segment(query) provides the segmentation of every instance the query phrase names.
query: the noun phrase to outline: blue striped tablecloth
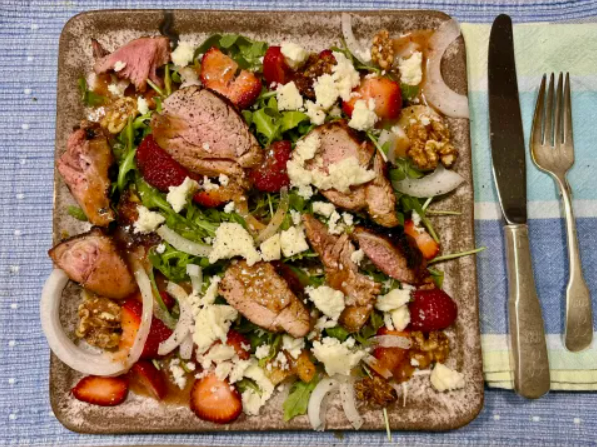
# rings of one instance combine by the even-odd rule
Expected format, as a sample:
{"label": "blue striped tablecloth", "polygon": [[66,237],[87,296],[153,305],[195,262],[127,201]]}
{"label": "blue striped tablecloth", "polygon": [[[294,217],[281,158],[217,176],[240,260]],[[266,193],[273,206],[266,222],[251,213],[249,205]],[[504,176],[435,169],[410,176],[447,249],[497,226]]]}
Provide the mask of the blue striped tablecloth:
{"label": "blue striped tablecloth", "polygon": [[[48,396],[48,350],[38,322],[38,301],[42,283],[52,268],[46,252],[51,242],[53,160],[58,38],[65,21],[80,11],[109,8],[338,9],[423,8],[444,10],[462,22],[489,23],[497,13],[507,12],[518,22],[554,21],[575,22],[591,21],[597,14],[597,2],[593,0],[570,0],[468,1],[450,0],[388,1],[379,0],[313,1],[260,1],[256,0],[138,1],[95,0],[33,1],[1,0],[0,5],[0,301],[0,445],[152,445],[161,444],[237,446],[406,445],[479,446],[526,445],[530,446],[597,445],[597,394],[555,392],[536,402],[523,401],[510,391],[487,389],[484,409],[478,418],[465,428],[447,433],[394,433],[393,442],[388,442],[384,433],[347,433],[342,436],[308,432],[183,435],[88,436],[75,434],[62,427],[51,412]],[[479,218],[476,222],[477,242],[490,248],[478,259],[482,315],[493,316],[483,320],[483,334],[504,334],[503,312],[505,288],[500,227],[495,211],[493,187],[485,163],[487,158],[486,127],[482,113],[486,100],[483,85],[471,94],[473,109],[480,119],[472,122],[475,156],[477,209]],[[543,296],[560,293],[566,276],[564,264],[563,231],[554,203],[557,197],[550,181],[536,177],[541,187],[530,195],[537,203],[531,207],[531,238],[535,257],[542,261],[538,284]],[[595,244],[597,213],[596,162],[587,151],[576,167],[577,180],[572,179],[573,187],[581,188],[579,235],[583,243],[583,261],[595,295],[597,256]],[[553,313],[545,319],[550,334],[561,334],[561,314]],[[596,141],[597,127],[588,125],[576,139],[590,144]],[[587,94],[581,99],[586,101],[587,122],[595,121],[595,95]],[[584,60],[583,48],[569,48],[580,56]],[[523,105],[526,115],[533,100],[528,99]],[[596,78],[588,77],[597,86]]]}

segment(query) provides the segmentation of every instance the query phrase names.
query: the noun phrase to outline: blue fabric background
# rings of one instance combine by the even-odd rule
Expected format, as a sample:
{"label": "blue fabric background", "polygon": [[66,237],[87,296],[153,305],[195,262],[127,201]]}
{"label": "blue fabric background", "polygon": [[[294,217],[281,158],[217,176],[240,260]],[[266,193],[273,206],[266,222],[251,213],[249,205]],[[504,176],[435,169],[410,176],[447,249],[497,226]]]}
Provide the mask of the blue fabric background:
{"label": "blue fabric background", "polygon": [[[48,397],[48,349],[38,322],[38,302],[41,286],[52,268],[46,253],[51,241],[53,159],[58,37],[65,22],[76,13],[87,10],[111,8],[334,9],[426,8],[443,10],[463,22],[490,22],[497,13],[508,12],[517,22],[590,20],[597,15],[597,0],[460,1],[456,0],[385,1],[380,0],[314,1],[150,1],[25,1],[1,0],[0,5],[0,178],[0,365],[0,445],[119,445],[166,444],[242,446],[389,445],[384,433],[346,433],[342,439],[331,433],[290,432],[284,433],[135,436],[84,436],[75,434],[62,427],[51,412]],[[597,395],[588,393],[554,393],[536,402],[524,401],[509,391],[487,390],[485,407],[478,419],[463,429],[447,433],[394,433],[393,445],[493,445],[526,445],[530,446],[597,445]],[[501,239],[500,226],[496,221],[477,221],[478,242],[490,248],[479,258],[480,296],[505,296],[505,283],[489,269],[500,252],[490,249]],[[551,250],[549,240],[562,239],[561,221],[546,219],[531,223],[532,236],[541,242],[532,246],[536,254]],[[557,285],[565,278],[564,251],[552,250],[553,270],[547,279]],[[594,283],[597,255],[585,249],[585,268]],[[580,235],[596,234],[596,219],[581,219],[578,226]],[[561,333],[561,315],[551,315],[546,321],[548,332]],[[505,333],[503,322],[484,322],[484,332]],[[502,301],[482,300],[482,307],[504,305]]]}

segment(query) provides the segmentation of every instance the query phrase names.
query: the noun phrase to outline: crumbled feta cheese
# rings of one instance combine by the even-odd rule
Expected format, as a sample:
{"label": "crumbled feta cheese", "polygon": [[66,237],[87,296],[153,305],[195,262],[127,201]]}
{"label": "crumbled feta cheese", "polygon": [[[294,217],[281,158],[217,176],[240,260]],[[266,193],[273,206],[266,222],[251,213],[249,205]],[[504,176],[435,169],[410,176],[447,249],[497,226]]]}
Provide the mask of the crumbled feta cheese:
{"label": "crumbled feta cheese", "polygon": [[421,223],[421,216],[414,210],[412,210],[411,217],[413,224],[415,230],[419,233],[424,232],[424,228],[422,228]]}
{"label": "crumbled feta cheese", "polygon": [[233,368],[233,366],[232,362],[223,362],[216,365],[215,372],[216,377],[220,380],[224,380],[228,377],[231,372]]}
{"label": "crumbled feta cheese", "polygon": [[318,318],[314,326],[315,332],[321,332],[325,329],[334,327],[338,325],[338,321],[331,319],[326,316],[321,316],[323,317]]}
{"label": "crumbled feta cheese", "polygon": [[354,216],[347,212],[343,212],[342,215],[342,219],[344,223],[348,226],[352,226],[354,223]]}
{"label": "crumbled feta cheese", "polygon": [[282,252],[285,257],[290,257],[297,254],[309,249],[305,236],[303,229],[300,227],[294,226],[286,230],[281,232],[280,237],[280,244]]}
{"label": "crumbled feta cheese", "polygon": [[289,42],[290,43],[283,43],[281,46],[281,52],[286,62],[292,69],[296,69],[300,67],[308,58],[309,54],[304,48],[297,44]]}
{"label": "crumbled feta cheese", "polygon": [[386,312],[384,314],[383,312],[384,324],[384,325],[388,330],[393,331],[394,329],[394,327],[391,314]]}
{"label": "crumbled feta cheese", "polygon": [[201,188],[205,190],[205,191],[209,191],[213,190],[218,189],[220,185],[212,182],[207,176],[204,176],[203,181],[202,185],[201,183]]}
{"label": "crumbled feta cheese", "polygon": [[407,59],[401,57],[398,61],[398,65],[400,73],[400,81],[405,84],[412,85],[417,85],[421,83],[422,79],[422,52],[415,52]]}
{"label": "crumbled feta cheese", "polygon": [[170,204],[175,212],[178,213],[183,209],[187,202],[187,197],[198,189],[199,185],[196,181],[186,177],[182,184],[178,186],[169,186],[169,192],[166,197],[166,199]]}
{"label": "crumbled feta cheese", "polygon": [[262,259],[267,262],[268,261],[279,260],[281,257],[281,251],[280,234],[275,234],[263,242],[260,246],[260,250],[262,255]]}
{"label": "crumbled feta cheese", "polygon": [[336,105],[330,109],[329,114],[331,117],[338,118],[342,116],[342,111],[340,107]]}
{"label": "crumbled feta cheese", "polygon": [[278,107],[280,111],[287,110],[297,110],[303,107],[303,98],[300,93],[294,82],[290,82],[283,85],[278,85],[276,91],[276,95],[278,103]]}
{"label": "crumbled feta cheese", "polygon": [[329,233],[334,235],[338,235],[344,232],[345,228],[343,224],[339,223],[341,216],[338,212],[334,210],[329,219],[327,224]]}
{"label": "crumbled feta cheese", "polygon": [[235,211],[235,205],[234,201],[231,201],[225,205],[223,209],[224,212],[227,213],[231,213]]}
{"label": "crumbled feta cheese", "polygon": [[174,64],[179,67],[183,67],[188,65],[193,61],[194,53],[194,49],[192,45],[187,42],[179,41],[177,48],[171,53],[171,59]]}
{"label": "crumbled feta cheese", "polygon": [[166,245],[164,243],[160,243],[156,248],[155,250],[158,254],[162,254],[164,253],[166,249]]}
{"label": "crumbled feta cheese", "polygon": [[289,369],[288,360],[286,356],[283,351],[279,351],[276,356],[274,360],[271,364],[268,364],[268,367],[273,366],[283,371]]}
{"label": "crumbled feta cheese", "polygon": [[255,390],[251,389],[246,389],[242,394],[243,411],[249,415],[258,415],[261,407],[262,407],[261,397]]}
{"label": "crumbled feta cheese", "polygon": [[354,340],[349,338],[342,344],[338,339],[330,337],[326,337],[319,341],[314,341],[312,351],[315,357],[324,364],[325,370],[330,377],[335,374],[350,375],[351,370],[368,354],[361,350],[351,350],[354,346]]}
{"label": "crumbled feta cheese", "polygon": [[417,367],[421,365],[420,364],[418,360],[414,358],[411,358],[410,362],[411,366]]}
{"label": "crumbled feta cheese", "polygon": [[295,148],[292,155],[292,158],[299,161],[303,163],[308,160],[312,159],[315,155],[321,144],[321,139],[317,133],[309,133],[307,136],[301,139],[296,143]]}
{"label": "crumbled feta cheese", "polygon": [[114,68],[113,68],[115,72],[119,72],[125,68],[127,64],[127,63],[122,61],[118,61],[114,64]]}
{"label": "crumbled feta cheese", "polygon": [[249,360],[250,364],[244,371],[244,377],[251,379],[256,383],[260,390],[260,394],[251,389],[245,391],[242,395],[243,405],[243,409],[247,414],[254,415],[258,414],[260,409],[271,397],[275,388],[271,381],[267,377],[263,369],[258,366],[257,362],[254,360]]}
{"label": "crumbled feta cheese", "polygon": [[338,94],[345,101],[349,101],[352,90],[360,84],[360,76],[358,72],[354,67],[351,61],[342,53],[334,52],[333,54],[336,60],[336,64],[332,68],[332,74]]}
{"label": "crumbled feta cheese", "polygon": [[395,330],[399,331],[403,331],[407,327],[410,322],[410,313],[409,309],[405,304],[395,310],[391,311],[391,319]]}
{"label": "crumbled feta cheese", "polygon": [[300,338],[296,339],[289,335],[284,335],[282,341],[282,347],[293,359],[297,359],[301,353],[305,346],[304,338]]}
{"label": "crumbled feta cheese", "polygon": [[219,182],[221,186],[228,186],[229,182],[229,178],[228,176],[224,174],[220,174],[218,178]]}
{"label": "crumbled feta cheese", "polygon": [[324,74],[316,79],[313,84],[313,88],[316,96],[316,101],[319,106],[326,110],[332,107],[336,102],[340,94],[333,77],[329,74]]}
{"label": "crumbled feta cheese", "polygon": [[123,97],[125,91],[128,86],[129,83],[126,81],[121,81],[116,83],[112,83],[108,85],[108,91],[112,94],[117,97]]}
{"label": "crumbled feta cheese", "polygon": [[350,258],[352,262],[353,262],[357,265],[360,265],[364,258],[364,253],[362,249],[358,249],[360,250],[357,250],[352,253]]}
{"label": "crumbled feta cheese", "polygon": [[321,312],[333,320],[337,321],[345,307],[344,297],[343,293],[328,286],[324,285],[316,288],[308,287],[305,289],[310,299]]}
{"label": "crumbled feta cheese", "polygon": [[407,304],[410,300],[411,294],[410,290],[393,289],[385,295],[378,296],[375,305],[376,309],[385,312],[391,311],[397,309],[402,306]]}
{"label": "crumbled feta cheese", "polygon": [[155,231],[166,219],[160,214],[156,212],[151,211],[143,205],[137,205],[138,218],[134,223],[134,233],[147,233]]}
{"label": "crumbled feta cheese", "polygon": [[291,219],[294,225],[299,225],[301,221],[301,215],[298,211],[294,210],[290,210]]}
{"label": "crumbled feta cheese", "polygon": [[324,124],[326,116],[324,109],[310,100],[305,101],[306,109],[306,114],[309,118],[312,124],[319,125]]}
{"label": "crumbled feta cheese", "polygon": [[140,114],[143,115],[149,112],[149,107],[148,103],[145,99],[144,97],[140,96],[137,99],[137,109]]}
{"label": "crumbled feta cheese", "polygon": [[335,210],[335,206],[331,203],[318,201],[316,201],[312,203],[313,212],[316,214],[319,214],[329,218]]}
{"label": "crumbled feta cheese", "polygon": [[95,72],[92,71],[87,75],[86,80],[88,88],[88,89],[93,91],[95,89],[97,81],[97,76]]}
{"label": "crumbled feta cheese", "polygon": [[441,363],[436,363],[430,376],[430,380],[432,385],[436,390],[441,392],[459,389],[463,388],[465,384],[464,375],[461,373],[451,369]]}
{"label": "crumbled feta cheese", "polygon": [[312,187],[308,185],[300,185],[297,190],[298,195],[307,200],[308,200],[313,196],[314,192]]}
{"label": "crumbled feta cheese", "polygon": [[223,343],[225,343],[227,334],[231,324],[237,318],[238,313],[233,307],[225,305],[219,305],[211,304],[200,308],[195,317],[195,326],[193,336],[193,340],[197,346],[197,352],[201,354],[208,350],[215,341],[219,339]]}
{"label": "crumbled feta cheese", "polygon": [[186,381],[187,381],[184,369],[180,365],[180,359],[175,358],[170,361],[169,365],[169,369],[171,373],[174,382],[180,389],[184,389],[186,385]]}
{"label": "crumbled feta cheese", "polygon": [[254,241],[250,234],[240,224],[228,222],[229,223],[223,223],[217,228],[213,245],[212,250],[209,255],[209,262],[212,264],[221,259],[229,259],[238,256],[245,258],[249,266],[253,265],[261,259],[259,254],[254,245]]}
{"label": "crumbled feta cheese", "polygon": [[378,117],[375,112],[375,100],[369,98],[369,101],[361,100],[357,100],[355,103],[352,115],[348,125],[356,130],[365,131],[372,129],[378,120]]}
{"label": "crumbled feta cheese", "polygon": [[329,175],[320,175],[321,171],[314,176],[313,180],[313,184],[320,189],[326,190],[332,188],[340,192],[348,193],[350,190],[350,186],[366,183],[374,179],[376,175],[374,171],[368,170],[360,165],[356,157],[348,157],[336,163],[333,163],[328,166]]}
{"label": "crumbled feta cheese", "polygon": [[200,85],[201,83],[197,73],[193,67],[188,66],[183,68],[179,69],[179,73],[182,81],[180,88],[183,88],[194,85]]}
{"label": "crumbled feta cheese", "polygon": [[255,353],[255,357],[260,360],[265,358],[269,355],[271,348],[271,346],[267,344],[264,344],[257,347]]}

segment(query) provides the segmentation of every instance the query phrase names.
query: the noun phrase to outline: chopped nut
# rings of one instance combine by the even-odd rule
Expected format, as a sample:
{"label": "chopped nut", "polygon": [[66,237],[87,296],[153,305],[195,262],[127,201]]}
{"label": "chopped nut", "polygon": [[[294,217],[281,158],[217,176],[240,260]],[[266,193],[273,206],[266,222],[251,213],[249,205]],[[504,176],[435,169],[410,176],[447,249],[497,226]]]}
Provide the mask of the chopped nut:
{"label": "chopped nut", "polygon": [[372,61],[380,66],[383,70],[387,70],[391,68],[394,61],[394,52],[392,40],[390,39],[388,30],[379,31],[375,36],[374,35],[371,52]]}
{"label": "chopped nut", "polygon": [[442,331],[433,331],[426,335],[419,331],[413,331],[410,334],[413,345],[409,353],[410,359],[417,360],[419,369],[426,369],[434,362],[444,363],[448,356],[450,351],[449,339],[447,337]]}
{"label": "chopped nut", "polygon": [[120,306],[110,299],[90,294],[83,292],[84,300],[80,305],[78,310],[79,324],[75,332],[76,336],[80,338],[84,338],[89,344],[105,349],[112,349],[117,347],[119,343],[121,333],[120,316],[121,310]]}
{"label": "chopped nut", "polygon": [[137,103],[135,99],[130,97],[124,97],[120,98],[110,105],[106,107],[106,113],[100,122],[100,125],[111,133],[116,134],[120,132],[125,126],[130,116],[134,118],[139,113],[137,109]]}
{"label": "chopped nut", "polygon": [[452,167],[457,158],[458,154],[457,149],[451,144],[450,137],[450,131],[442,120],[437,118],[431,119],[427,118],[424,123],[422,119],[412,119],[410,125],[408,126],[407,133],[410,143],[407,154],[418,168],[422,170],[434,170],[440,161],[447,168]]}
{"label": "chopped nut", "polygon": [[372,405],[377,405],[382,407],[386,407],[397,400],[397,394],[394,388],[385,380],[376,375],[372,378],[367,377],[355,383],[354,387],[357,399],[358,399]]}
{"label": "chopped nut", "polygon": [[323,53],[325,54],[311,54],[304,65],[303,70],[294,76],[293,80],[300,93],[311,100],[316,100],[313,84],[316,79],[324,74],[332,74],[332,68],[336,63],[334,56],[331,54]]}

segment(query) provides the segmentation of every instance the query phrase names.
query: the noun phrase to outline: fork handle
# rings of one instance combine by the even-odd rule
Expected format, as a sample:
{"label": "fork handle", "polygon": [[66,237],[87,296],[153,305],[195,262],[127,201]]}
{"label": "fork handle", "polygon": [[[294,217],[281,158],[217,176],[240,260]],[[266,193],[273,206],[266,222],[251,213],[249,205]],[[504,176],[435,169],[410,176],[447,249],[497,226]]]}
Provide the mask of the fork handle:
{"label": "fork handle", "polygon": [[577,352],[587,348],[591,345],[593,337],[593,323],[592,306],[590,292],[583,275],[581,258],[579,252],[579,247],[571,197],[570,187],[565,176],[556,176],[556,182],[559,186],[564,206],[569,264],[569,279],[566,292],[566,306],[564,340],[566,348],[570,351]]}
{"label": "fork handle", "polygon": [[535,286],[529,243],[528,226],[523,224],[509,224],[504,227],[508,272],[509,296],[509,325],[511,348],[511,358],[514,374],[514,389],[521,396],[532,399],[541,397],[550,390],[550,375],[545,335],[541,308]]}

